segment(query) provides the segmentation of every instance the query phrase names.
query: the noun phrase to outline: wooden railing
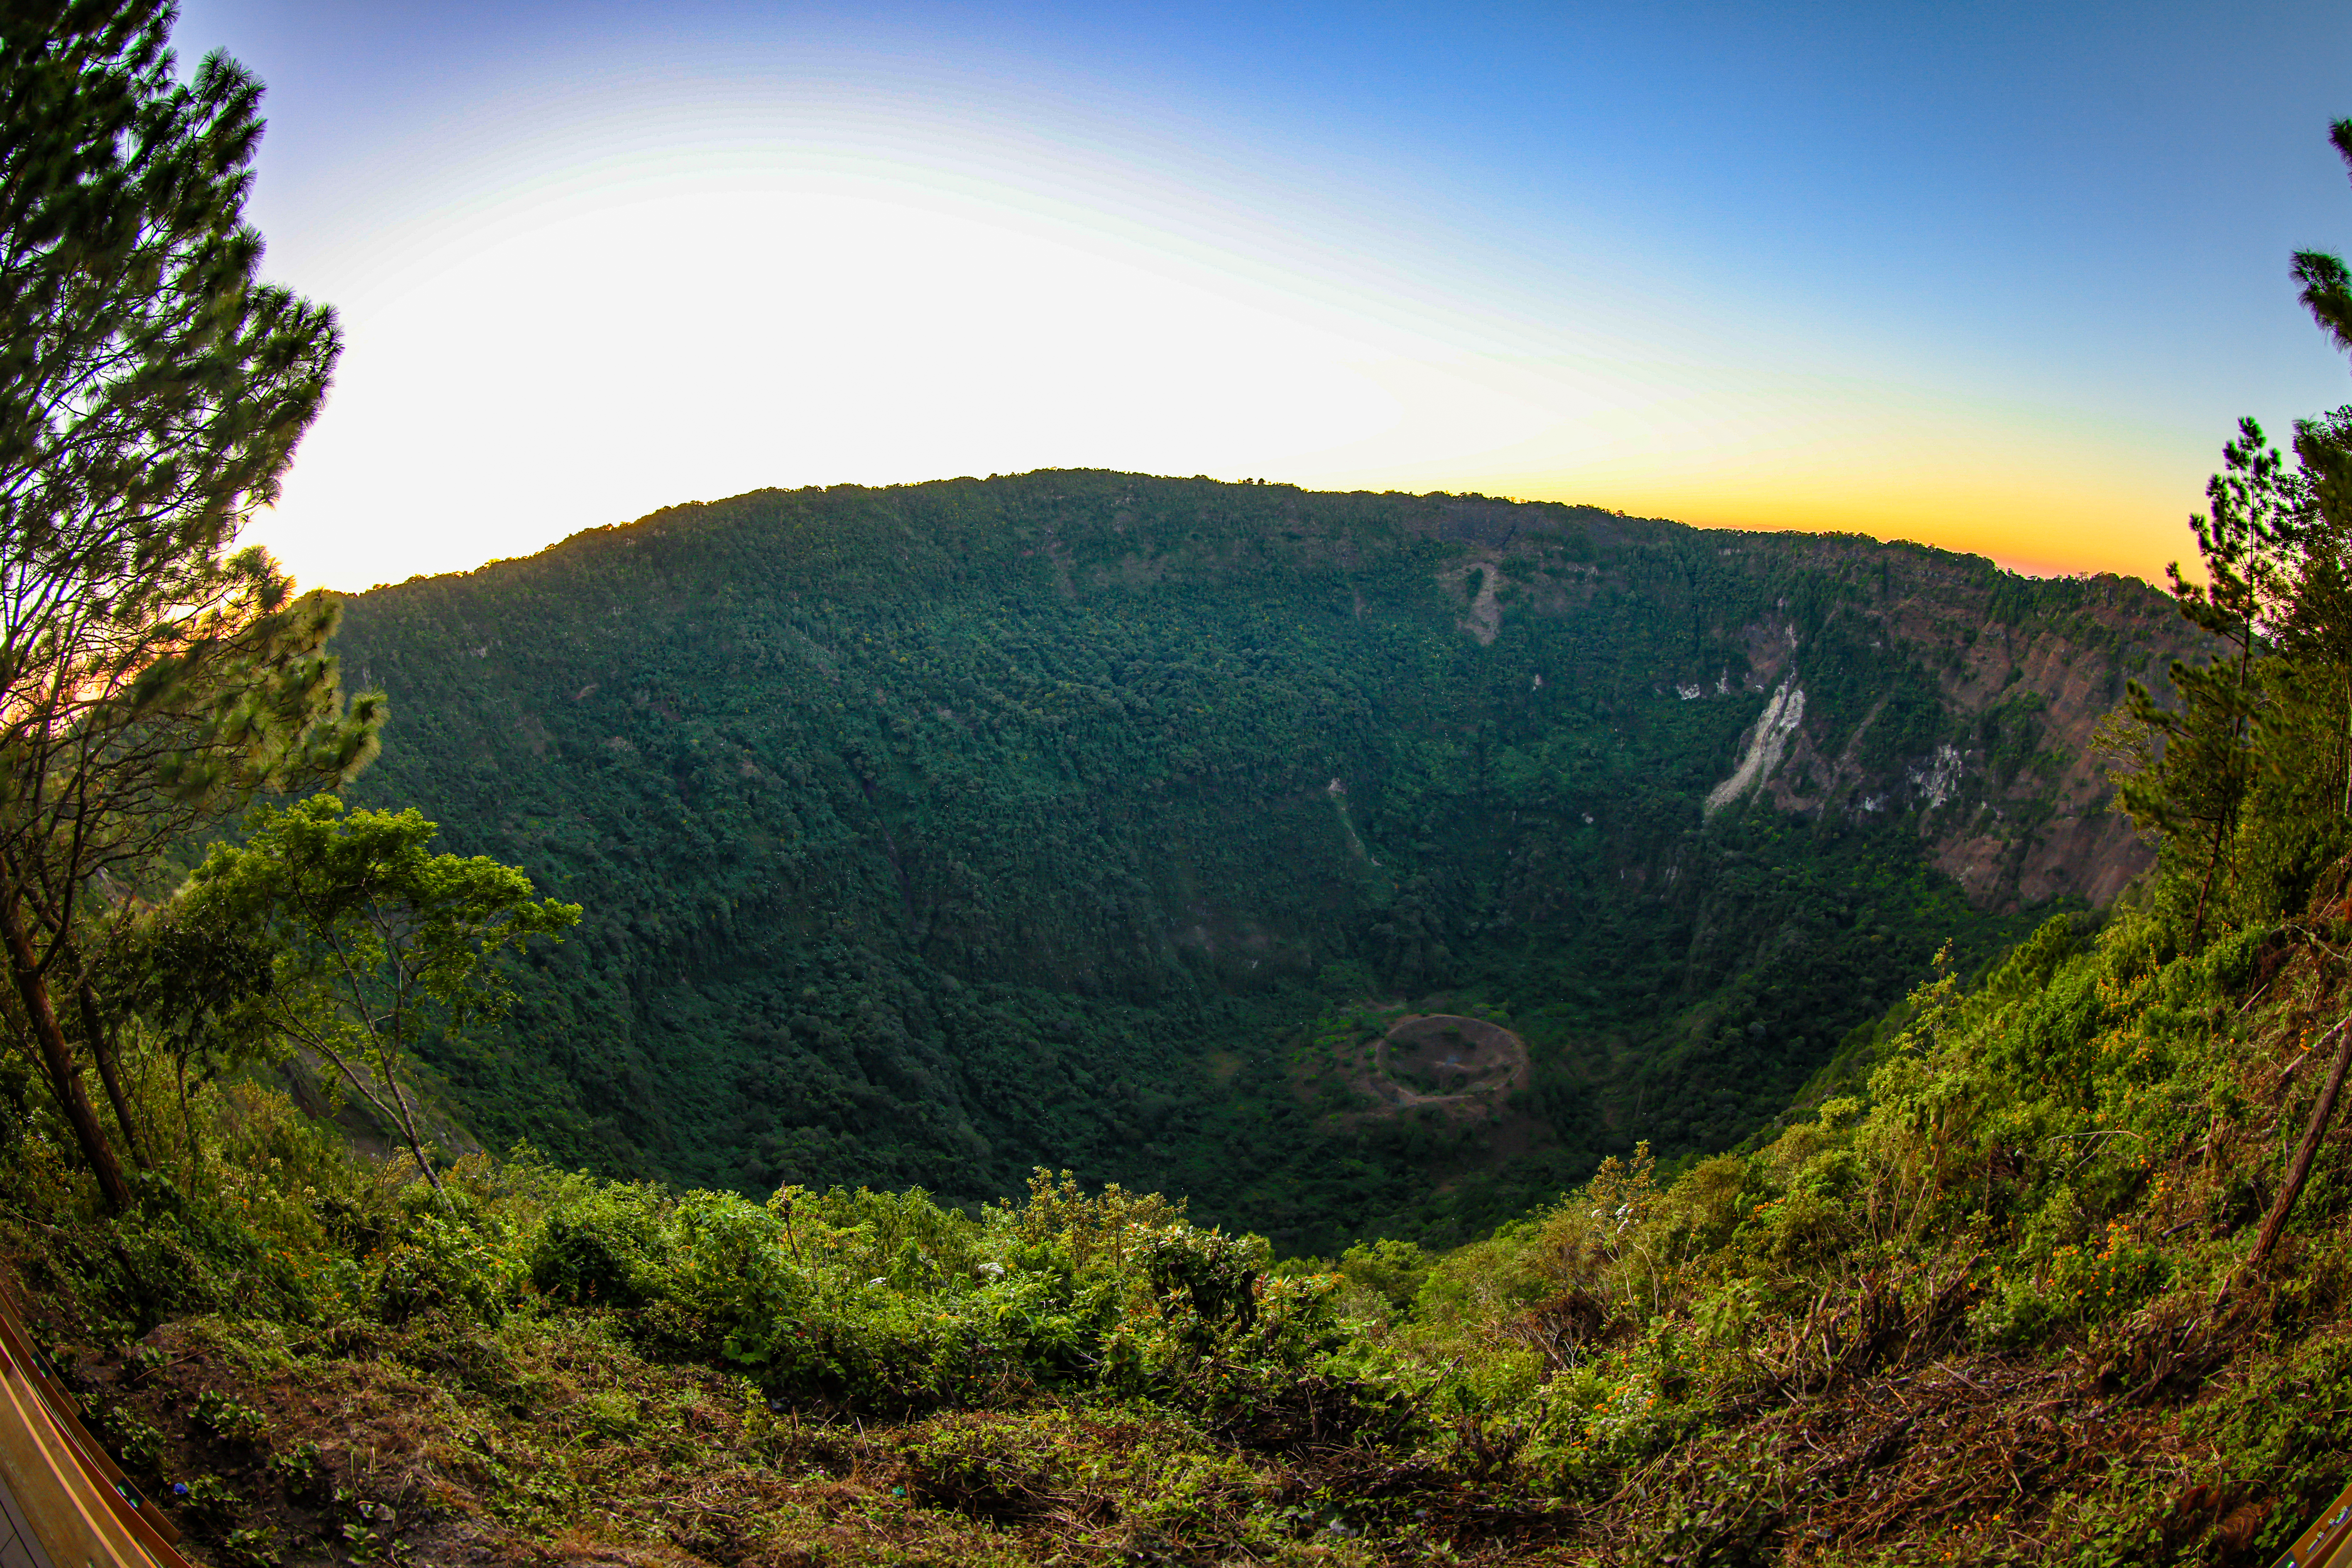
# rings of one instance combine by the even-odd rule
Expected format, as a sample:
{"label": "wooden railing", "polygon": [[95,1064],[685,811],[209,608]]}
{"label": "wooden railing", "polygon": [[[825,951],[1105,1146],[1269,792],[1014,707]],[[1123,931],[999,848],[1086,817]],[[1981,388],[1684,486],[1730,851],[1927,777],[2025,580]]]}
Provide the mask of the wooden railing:
{"label": "wooden railing", "polygon": [[2347,1487],[2293,1544],[2273,1568],[2352,1568],[2352,1487]]}
{"label": "wooden railing", "polygon": [[190,1568],[174,1545],[181,1533],[133,1485],[83,1426],[73,1400],[47,1373],[5,1290],[0,1290],[0,1564],[35,1568]]}

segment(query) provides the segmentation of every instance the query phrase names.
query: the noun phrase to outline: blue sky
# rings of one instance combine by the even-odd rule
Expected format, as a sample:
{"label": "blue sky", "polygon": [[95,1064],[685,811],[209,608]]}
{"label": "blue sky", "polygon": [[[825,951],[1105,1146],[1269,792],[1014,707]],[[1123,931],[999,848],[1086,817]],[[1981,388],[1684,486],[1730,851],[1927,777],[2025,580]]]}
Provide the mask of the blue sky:
{"label": "blue sky", "polygon": [[2352,12],[2327,6],[1228,6],[357,5],[205,0],[183,11],[183,54],[225,47],[266,80],[269,121],[255,205],[275,276],[341,309],[351,341],[334,399],[257,533],[306,578],[345,588],[525,552],[576,530],[765,484],[885,482],[1065,465],[1551,497],[1720,525],[1854,529],[1980,551],[2029,569],[2160,571],[2238,415],[2272,423],[2352,400],[2344,366],[2294,307],[2287,253],[2352,245],[2352,191],[2325,134],[2352,106]]}

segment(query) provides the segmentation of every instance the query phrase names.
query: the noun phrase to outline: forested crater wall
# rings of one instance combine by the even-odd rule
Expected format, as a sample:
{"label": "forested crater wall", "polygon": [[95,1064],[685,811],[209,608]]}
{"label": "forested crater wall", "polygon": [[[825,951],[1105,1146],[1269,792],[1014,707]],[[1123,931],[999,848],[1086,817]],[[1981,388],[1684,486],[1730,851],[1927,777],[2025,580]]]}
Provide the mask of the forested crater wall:
{"label": "forested crater wall", "polygon": [[[459,1103],[488,1138],[527,1135],[562,1158],[757,1190],[781,1181],[923,1184],[957,1198],[1008,1190],[1035,1163],[1192,1194],[1203,1209],[1304,1241],[1366,1225],[1470,1224],[1643,1136],[1667,1150],[1727,1142],[1773,1113],[1851,1029],[1903,991],[1946,937],[1982,952],[2053,900],[2107,898],[2139,863],[2083,745],[2130,674],[2158,681],[2186,630],[2163,596],[2125,579],[2026,582],[1975,560],[1844,537],[1717,533],[1559,506],[1055,472],[897,488],[761,492],[581,534],[539,555],[354,597],[339,640],[347,683],[387,689],[394,725],[362,796],[422,805],[455,847],[520,864],[588,918],[541,966],[498,1045],[438,1063]],[[1528,1076],[1485,1121],[1370,1114],[1328,1043],[1401,1003],[1452,1001],[1525,1037]]]}

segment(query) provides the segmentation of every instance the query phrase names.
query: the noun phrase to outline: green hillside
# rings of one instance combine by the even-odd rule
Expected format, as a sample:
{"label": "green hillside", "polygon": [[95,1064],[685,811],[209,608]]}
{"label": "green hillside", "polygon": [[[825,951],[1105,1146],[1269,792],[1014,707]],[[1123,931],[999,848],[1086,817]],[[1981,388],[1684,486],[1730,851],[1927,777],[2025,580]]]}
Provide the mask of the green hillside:
{"label": "green hillside", "polygon": [[[963,1201],[1012,1192],[1037,1163],[1191,1195],[1200,1211],[1313,1247],[1369,1229],[1442,1237],[1492,1222],[1646,1138],[1664,1154],[1726,1147],[1774,1116],[1853,1029],[1904,994],[1948,938],[1973,963],[2084,879],[2031,882],[2018,869],[2060,814],[2092,823],[2108,860],[2136,853],[2117,821],[2098,818],[2059,709],[2113,706],[2127,671],[2159,672],[2185,633],[2166,600],[2122,579],[2032,583],[1973,560],[1850,538],[1722,534],[1559,506],[1055,472],[892,489],[762,492],[579,535],[535,557],[351,599],[336,645],[349,687],[383,686],[395,716],[361,798],[422,808],[455,847],[511,862],[588,913],[575,938],[544,955],[502,1037],[436,1063],[468,1121],[495,1146],[522,1136],[562,1162],[763,1194],[781,1183],[920,1185]],[[1376,1106],[1342,1060],[1404,1005],[1503,1021],[1526,1041],[1526,1072],[1475,1115]],[[1801,747],[1835,789],[1705,808],[1775,690],[1801,689]],[[1935,858],[1970,835],[2000,850],[1993,881],[1965,890]],[[1996,690],[1967,684],[2005,657]],[[1930,790],[1939,745],[1958,760]]]}
{"label": "green hillside", "polygon": [[[1844,1037],[1815,1091],[1745,1145],[1666,1168],[1645,1142],[1458,1247],[1389,1238],[1309,1257],[1161,1196],[1038,1169],[1001,1202],[791,1182],[763,1194],[609,1181],[533,1156],[378,1160],[292,1103],[266,1072],[184,1068],[269,1062],[277,1035],[357,1015],[317,1007],[333,966],[299,912],[308,844],[367,845],[323,886],[343,888],[430,825],[313,798],[224,847],[125,946],[122,1131],[133,1200],[112,1206],[21,1055],[0,1058],[0,1243],[49,1365],[131,1476],[220,1568],[330,1562],[1060,1564],[1076,1562],[1388,1563],[2251,1565],[2272,1560],[2347,1480],[2352,1156],[2334,1122],[2352,1050],[2346,990],[2352,772],[2338,572],[2302,531],[2207,560],[2216,586],[2183,604],[2224,640],[2265,619],[2251,656],[2177,667],[2170,706],[2135,686],[2106,735],[2134,819],[2168,826],[2157,861],[2105,912],[2059,911],[1970,977],[1952,956]],[[1209,1136],[1294,1104],[1300,1144],[1328,1149],[1416,1104],[1468,1138],[1517,1135],[1537,1110],[1458,1114],[1485,1092],[1536,1088],[1574,1041],[1475,1000],[1570,920],[1537,932],[1427,924],[1419,955],[1314,956],[1313,979],[1265,981],[1182,952],[1163,992],[1116,1002],[1042,983],[992,994],[900,947],[893,1013],[803,1000],[812,1056],[884,1070],[869,1028],[945,997],[1033,1020],[1061,1005],[1071,1076],[1183,1005],[1205,1031],[1163,1058],[1238,1085],[1167,1110]],[[1616,868],[1712,880],[1688,926],[1880,877],[1874,950],[1944,914],[1983,940],[2013,915],[1978,915],[1935,864],[1980,865],[1994,811],[2072,844],[2070,764],[2053,744],[1962,798],[1949,766],[1841,771],[1867,741],[1796,730],[1744,809],[1694,772],[1682,856]],[[1923,672],[1963,782],[1991,749],[1988,715],[2034,708],[2055,737],[2095,683],[2120,590],[2095,584],[2031,589],[1985,576],[2021,618],[1988,622],[1956,673]],[[1781,1046],[1729,1010],[1770,1001],[1784,970],[1749,946],[1654,1035],[1671,1068]],[[478,883],[488,918],[572,919],[492,860],[413,860],[399,906]],[[1411,1021],[1347,994],[1407,962],[1461,965],[1454,991]],[[881,910],[919,908],[919,812],[879,813]],[[1916,625],[1890,574],[1879,598],[1845,598],[1810,635],[1875,654],[1862,628]],[[1007,1119],[1027,1101],[962,1068],[916,1103]],[[1389,858],[1378,787],[1365,783],[1326,866]],[[1328,928],[1370,943],[1405,895],[1367,881]],[[844,898],[799,918],[845,922],[843,970],[886,951]],[[1394,1188],[1472,1169],[1466,1156],[1395,1147]],[[1301,1155],[1233,1178],[1259,1189],[1322,1198]],[[1827,778],[1853,780],[1848,819],[1780,807]],[[517,977],[542,1017],[580,967]],[[1635,1097],[1666,1076],[1638,1062],[1595,1090]],[[1847,545],[1773,541],[1790,558],[1873,559]],[[1227,806],[1233,834],[1312,838]],[[1155,810],[1180,825],[1218,803],[1206,788]],[[1739,711],[1790,710],[1780,673]],[[2313,442],[2305,458],[2340,478],[2352,448]],[[1577,893],[1599,907],[1611,864],[1596,854]],[[1624,891],[1607,908],[1677,907],[1674,892]],[[625,1025],[652,1012],[625,990],[602,1003]],[[1358,1097],[1318,1106],[1297,1092],[1319,1080]],[[1674,690],[1655,730],[1705,710]],[[500,734],[528,733],[529,705],[509,699]],[[1973,567],[1896,553],[1924,578]],[[1419,1208],[1425,1229],[1466,1219],[1442,1202]],[[1064,1114],[1119,1113],[1116,1089]],[[2018,649],[2008,680],[1981,645]],[[1427,646],[1450,650],[1440,599]]]}
{"label": "green hillside", "polygon": [[[0,1275],[7,1560],[82,1561],[93,1520],[179,1537],[198,1568],[968,1568],[1129,1565],[2260,1568],[2352,1480],[2352,407],[2296,423],[2288,454],[2243,420],[2195,521],[2196,581],[2025,580],[1977,560],[1848,537],[1741,534],[1468,496],[1341,495],[1087,471],[745,496],[579,535],[533,558],[336,600],[234,543],[323,402],[340,342],[334,314],[264,282],[245,205],[260,89],[224,55],[181,73],[163,4],[78,7],[0,30],[1,298],[17,321],[0,419]],[[2352,349],[2352,267],[2309,251],[2294,276],[2330,342]]]}

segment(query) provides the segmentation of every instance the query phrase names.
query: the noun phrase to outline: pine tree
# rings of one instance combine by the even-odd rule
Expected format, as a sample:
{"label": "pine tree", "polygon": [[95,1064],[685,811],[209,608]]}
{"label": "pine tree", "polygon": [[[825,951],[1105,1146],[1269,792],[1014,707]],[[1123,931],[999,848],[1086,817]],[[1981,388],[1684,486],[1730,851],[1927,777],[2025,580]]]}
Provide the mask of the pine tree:
{"label": "pine tree", "polygon": [[[2225,449],[2225,469],[2208,485],[2213,514],[2193,520],[2208,580],[2194,585],[2171,573],[2181,612],[2215,637],[2224,651],[2202,667],[2173,666],[2179,706],[2166,710],[2136,682],[2106,742],[2132,765],[2119,783],[2119,803],[2143,828],[2158,833],[2175,871],[2197,886],[2189,942],[2200,941],[2228,878],[2243,874],[2248,908],[2267,917],[2300,907],[2352,844],[2352,407],[2296,424],[2292,468],[2250,418]],[[2292,258],[2302,303],[2339,348],[2352,350],[2352,269],[2333,254],[2305,250]],[[2331,126],[2331,142],[2352,167],[2352,119]]]}
{"label": "pine tree", "polygon": [[326,643],[337,611],[322,595],[294,596],[290,582],[261,551],[234,548],[244,520],[273,499],[296,442],[320,407],[340,343],[332,312],[257,279],[262,240],[242,219],[260,126],[258,84],[233,61],[212,56],[183,84],[166,43],[173,12],[163,0],[11,5],[0,23],[0,942],[34,1054],[110,1205],[127,1204],[130,1189],[85,1093],[60,1002],[104,1077],[111,1071],[108,1041],[86,987],[124,900],[96,896],[133,878],[159,847],[235,807],[257,787],[346,776],[371,756],[382,708],[364,700],[346,716]]}
{"label": "pine tree", "polygon": [[2242,897],[2251,911],[2264,914],[2303,908],[2332,864],[2352,847],[2352,572],[2347,572],[2346,512],[2321,500],[2325,477],[2337,462],[2352,409],[2344,414],[2298,422],[2294,445],[2299,468],[2295,504],[2282,521],[2264,628],[2269,654],[2258,669],[2252,740],[2257,769],[2236,853]]}
{"label": "pine tree", "polygon": [[2118,804],[2142,829],[2162,837],[2169,857],[2191,866],[2197,887],[2189,945],[2200,942],[2255,775],[2256,663],[2268,649],[2267,628],[2290,585],[2283,559],[2292,521],[2305,505],[2305,486],[2250,417],[2224,447],[2225,467],[2207,485],[2211,512],[2190,518],[2205,574],[2203,584],[2189,581],[2175,563],[2167,569],[2181,614],[2212,637],[2222,651],[2202,666],[2175,661],[2168,671],[2180,704],[2168,710],[2137,680],[2127,688],[2126,712],[2138,732],[2143,765],[2119,781]]}
{"label": "pine tree", "polygon": [[[2339,258],[2323,251],[2297,252],[2293,258],[2293,277],[2302,287],[2300,300],[2322,330],[2329,334],[2338,348],[2352,353],[2352,274]],[[2336,121],[2330,127],[2330,142],[2348,167],[2352,167],[2352,119]]]}
{"label": "pine tree", "polygon": [[[2332,779],[2338,814],[2352,818],[2352,406],[2297,425],[2294,446],[2306,487],[2303,504],[2289,531],[2294,586],[2282,626],[2283,645],[2291,657],[2317,663],[2332,673],[2329,700],[2335,707]],[[2303,251],[2293,257],[2292,276],[2301,286],[2300,301],[2339,349],[2352,351],[2352,275],[2339,258],[2325,252]],[[2352,120],[2340,120],[2330,127],[2330,141],[2348,168],[2352,170]]]}

